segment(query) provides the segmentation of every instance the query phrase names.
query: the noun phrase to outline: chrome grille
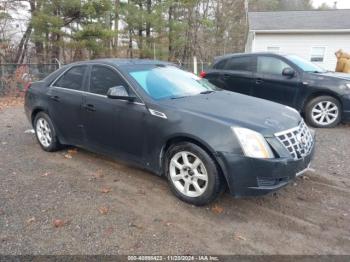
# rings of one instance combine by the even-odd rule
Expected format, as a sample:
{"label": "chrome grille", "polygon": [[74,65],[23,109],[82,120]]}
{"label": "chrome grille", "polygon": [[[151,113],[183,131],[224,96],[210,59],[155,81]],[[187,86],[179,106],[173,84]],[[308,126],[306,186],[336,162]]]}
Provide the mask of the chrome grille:
{"label": "chrome grille", "polygon": [[309,154],[311,151],[314,143],[312,135],[309,129],[303,120],[302,120],[298,126],[294,128],[274,134],[278,139],[285,147],[290,153],[292,157],[296,160],[300,159]]}

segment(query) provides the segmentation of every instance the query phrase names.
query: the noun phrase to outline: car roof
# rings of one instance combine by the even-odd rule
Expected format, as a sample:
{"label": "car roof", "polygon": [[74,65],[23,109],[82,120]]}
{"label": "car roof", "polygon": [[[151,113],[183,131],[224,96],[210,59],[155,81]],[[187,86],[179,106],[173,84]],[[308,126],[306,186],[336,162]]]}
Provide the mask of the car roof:
{"label": "car roof", "polygon": [[266,52],[255,52],[251,53],[237,53],[227,54],[222,56],[218,56],[213,59],[216,61],[218,61],[224,59],[237,57],[248,56],[265,55],[286,56],[285,55],[287,54],[280,53]]}
{"label": "car roof", "polygon": [[103,59],[98,59],[83,61],[79,61],[64,65],[60,68],[54,72],[50,74],[41,81],[44,81],[50,83],[55,79],[63,72],[69,68],[73,66],[81,65],[98,64],[110,65],[122,69],[121,67],[125,66],[140,65],[173,65],[175,64],[169,62],[157,60],[145,59],[132,59],[110,58],[105,58]]}
{"label": "car roof", "polygon": [[99,59],[84,61],[75,62],[71,64],[68,65],[74,65],[93,64],[97,63],[114,65],[115,66],[120,67],[118,66],[133,65],[170,65],[171,63],[169,62],[157,60],[145,59],[129,59],[111,58],[107,58],[103,59]]}

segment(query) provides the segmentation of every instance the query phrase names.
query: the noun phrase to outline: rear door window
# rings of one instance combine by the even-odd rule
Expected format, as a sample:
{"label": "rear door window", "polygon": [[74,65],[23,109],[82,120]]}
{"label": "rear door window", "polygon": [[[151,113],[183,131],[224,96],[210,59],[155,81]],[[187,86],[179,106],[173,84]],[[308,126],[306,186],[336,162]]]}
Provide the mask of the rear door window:
{"label": "rear door window", "polygon": [[288,68],[290,68],[290,66],[286,63],[280,59],[273,57],[268,57],[261,56],[257,58],[257,72],[263,74],[282,75],[283,69]]}
{"label": "rear door window", "polygon": [[109,89],[113,87],[119,86],[123,86],[127,89],[127,85],[126,83],[120,75],[120,74],[111,68],[105,66],[101,66],[97,65],[92,67],[91,73],[90,88],[90,92],[96,94],[102,95],[106,95]]}
{"label": "rear door window", "polygon": [[218,62],[214,65],[214,69],[224,69],[226,62],[227,64],[227,59],[223,59],[225,60],[222,60]]}
{"label": "rear door window", "polygon": [[74,90],[82,90],[83,88],[83,83],[85,72],[86,72],[87,66],[76,66],[70,69],[54,83],[54,86]]}
{"label": "rear door window", "polygon": [[250,56],[243,56],[241,57],[234,57],[229,59],[224,68],[226,70],[239,71],[243,71],[252,72],[254,69],[254,58]]}

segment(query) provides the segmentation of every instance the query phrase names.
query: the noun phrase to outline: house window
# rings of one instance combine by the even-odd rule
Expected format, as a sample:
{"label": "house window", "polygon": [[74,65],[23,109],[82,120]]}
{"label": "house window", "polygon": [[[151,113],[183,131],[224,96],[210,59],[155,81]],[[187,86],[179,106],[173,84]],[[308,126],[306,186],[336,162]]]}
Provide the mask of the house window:
{"label": "house window", "polygon": [[280,47],[274,46],[271,46],[267,47],[267,49],[268,52],[279,53],[280,51]]}
{"label": "house window", "polygon": [[313,62],[323,62],[324,60],[325,53],[326,49],[325,47],[312,47],[311,52],[311,56],[310,61]]}

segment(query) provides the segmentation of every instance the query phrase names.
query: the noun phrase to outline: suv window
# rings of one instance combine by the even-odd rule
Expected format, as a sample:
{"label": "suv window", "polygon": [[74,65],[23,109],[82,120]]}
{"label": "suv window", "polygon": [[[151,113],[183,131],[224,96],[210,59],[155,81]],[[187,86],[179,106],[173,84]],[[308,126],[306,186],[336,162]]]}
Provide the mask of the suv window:
{"label": "suv window", "polygon": [[83,81],[85,72],[87,67],[85,66],[76,66],[70,69],[62,76],[55,82],[54,86],[70,89],[75,90],[81,90],[82,88]]}
{"label": "suv window", "polygon": [[227,59],[223,59],[225,60],[222,60],[218,62],[214,65],[214,69],[223,69],[227,61]]}
{"label": "suv window", "polygon": [[226,64],[225,65],[224,69],[228,70],[241,71],[253,71],[253,59],[252,57],[244,56],[242,57],[238,57],[230,58]]}
{"label": "suv window", "polygon": [[288,68],[290,68],[290,66],[281,60],[277,58],[273,57],[258,57],[257,62],[257,72],[260,73],[267,74],[271,74],[282,75],[283,69]]}
{"label": "suv window", "polygon": [[93,66],[92,69],[91,73],[90,88],[90,92],[93,93],[101,95],[106,95],[108,90],[112,87],[121,86],[121,85],[127,88],[127,86],[125,82],[119,74],[114,70],[110,68],[103,66]]}

